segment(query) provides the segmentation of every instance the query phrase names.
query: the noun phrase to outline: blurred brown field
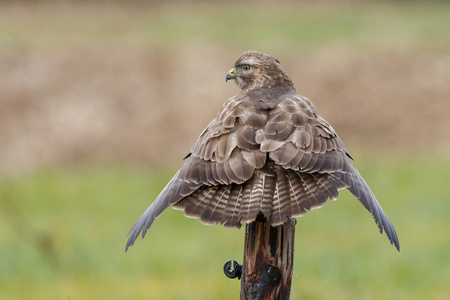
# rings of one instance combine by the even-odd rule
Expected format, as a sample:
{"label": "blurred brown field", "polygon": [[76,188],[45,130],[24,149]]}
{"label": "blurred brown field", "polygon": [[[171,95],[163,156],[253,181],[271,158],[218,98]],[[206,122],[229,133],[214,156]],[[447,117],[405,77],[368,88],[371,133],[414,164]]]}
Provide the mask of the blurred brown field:
{"label": "blurred brown field", "polygon": [[[41,167],[94,162],[109,163],[133,162],[159,165],[182,158],[188,151],[200,132],[215,115],[224,101],[238,92],[238,87],[224,81],[225,75],[241,52],[251,49],[267,52],[279,58],[295,82],[298,92],[310,98],[315,104],[319,113],[333,125],[351,150],[373,153],[447,153],[450,148],[450,64],[448,28],[440,27],[450,22],[425,16],[415,21],[403,14],[395,15],[403,7],[398,4],[385,10],[378,5],[335,5],[329,4],[305,6],[290,4],[282,5],[275,10],[260,8],[250,16],[252,4],[242,5],[242,14],[235,16],[232,10],[234,5],[188,4],[159,6],[98,3],[62,4],[44,2],[44,4],[0,4],[0,171],[16,173]],[[410,9],[411,18],[427,9],[434,13],[440,9],[418,3]],[[250,23],[273,17],[264,27]],[[235,25],[247,17],[243,29]],[[378,28],[389,21],[394,28]],[[249,31],[249,35],[237,33],[236,29]]]}

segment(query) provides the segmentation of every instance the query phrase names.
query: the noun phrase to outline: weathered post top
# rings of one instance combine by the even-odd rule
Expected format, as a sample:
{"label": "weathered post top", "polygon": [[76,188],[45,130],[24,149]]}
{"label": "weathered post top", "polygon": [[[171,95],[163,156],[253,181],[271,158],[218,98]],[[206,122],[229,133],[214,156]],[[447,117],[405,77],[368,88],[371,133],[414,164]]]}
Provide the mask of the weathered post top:
{"label": "weathered post top", "polygon": [[294,249],[295,227],[296,221],[292,219],[283,225],[272,227],[264,216],[260,214],[257,219],[246,226],[244,250],[244,258],[240,300],[289,299],[293,269]]}

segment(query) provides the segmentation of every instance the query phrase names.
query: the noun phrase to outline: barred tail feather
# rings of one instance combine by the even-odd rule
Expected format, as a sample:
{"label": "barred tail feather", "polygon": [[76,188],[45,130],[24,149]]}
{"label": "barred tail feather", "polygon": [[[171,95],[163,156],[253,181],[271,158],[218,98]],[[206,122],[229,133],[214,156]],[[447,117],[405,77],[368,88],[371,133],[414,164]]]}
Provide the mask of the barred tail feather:
{"label": "barred tail feather", "polygon": [[204,210],[201,216],[201,221],[206,224],[215,224],[222,223],[223,216],[226,208],[230,193],[231,186],[220,186],[216,191],[210,202],[210,207]]}
{"label": "barred tail feather", "polygon": [[250,180],[243,184],[242,198],[241,207],[239,213],[240,224],[248,223],[254,221],[256,217],[260,210],[260,205],[262,197],[262,190],[261,179],[257,176],[253,176]]}
{"label": "barred tail feather", "polygon": [[197,218],[201,217],[205,210],[209,209],[211,205],[211,200],[214,196],[219,186],[212,186],[210,187],[208,186],[198,190],[181,201],[174,204],[173,206],[175,209],[184,210],[185,216],[193,218]]}
{"label": "barred tail feather", "polygon": [[263,183],[262,188],[263,192],[261,201],[260,208],[261,213],[265,216],[267,220],[270,220],[273,209],[273,204],[272,204],[275,192],[276,181],[277,179],[275,175],[276,174],[263,173],[261,174]]}
{"label": "barred tail feather", "polygon": [[284,223],[291,218],[291,208],[290,187],[286,173],[286,171],[279,168],[275,170],[277,179],[275,187],[275,191],[272,204],[272,216],[270,220],[272,225],[276,226]]}
{"label": "barred tail feather", "polygon": [[243,193],[242,194],[243,186],[239,184],[232,184],[229,197],[223,218],[222,217],[222,222],[226,227],[231,228],[241,228],[241,223],[239,217],[239,212],[241,208],[241,204]]}

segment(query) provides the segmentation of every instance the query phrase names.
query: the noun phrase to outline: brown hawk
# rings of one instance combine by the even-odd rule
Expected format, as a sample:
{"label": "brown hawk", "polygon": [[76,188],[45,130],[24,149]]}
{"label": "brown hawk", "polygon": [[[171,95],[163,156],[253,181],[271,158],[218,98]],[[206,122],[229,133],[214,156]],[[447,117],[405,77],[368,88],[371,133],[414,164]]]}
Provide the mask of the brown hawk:
{"label": "brown hawk", "polygon": [[169,206],[182,210],[189,217],[200,218],[201,222],[208,224],[220,223],[227,227],[237,227],[255,220],[258,214],[262,214],[274,226],[280,225],[293,218],[303,216],[307,211],[322,207],[327,199],[335,200],[338,196],[338,190],[346,188],[356,197],[373,216],[381,232],[385,231],[391,243],[399,250],[399,242],[394,228],[366,183],[352,163],[352,158],[332,126],[317,114],[312,102],[305,97],[297,94],[292,81],[278,60],[271,56],[254,51],[247,51],[242,54],[226,76],[226,80],[234,79],[241,90],[239,94],[226,101],[216,117],[201,134],[188,155],[183,165],[151,205],[130,230],[126,249],[134,244],[141,231],[143,237],[155,219]]}

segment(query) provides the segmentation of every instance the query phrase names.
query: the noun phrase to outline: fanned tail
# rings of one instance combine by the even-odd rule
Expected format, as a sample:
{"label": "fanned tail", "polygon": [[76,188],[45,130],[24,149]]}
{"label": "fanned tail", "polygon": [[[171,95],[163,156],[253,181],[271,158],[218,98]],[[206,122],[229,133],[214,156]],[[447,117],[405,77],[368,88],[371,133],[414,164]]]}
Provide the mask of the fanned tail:
{"label": "fanned tail", "polygon": [[260,212],[270,221],[273,226],[281,225],[291,218],[302,216],[308,211],[323,206],[328,199],[335,200],[338,196],[338,190],[349,187],[349,185],[342,181],[334,178],[328,174],[314,173],[300,173],[277,166],[269,163],[269,166],[256,171],[252,178],[242,184],[235,184],[203,187],[173,205],[175,209],[184,210],[186,217],[199,218],[203,224],[223,224],[227,227],[234,227],[239,228],[243,224],[254,221]]}

